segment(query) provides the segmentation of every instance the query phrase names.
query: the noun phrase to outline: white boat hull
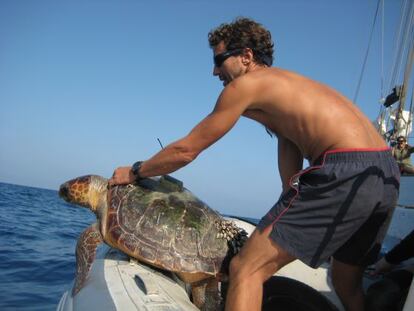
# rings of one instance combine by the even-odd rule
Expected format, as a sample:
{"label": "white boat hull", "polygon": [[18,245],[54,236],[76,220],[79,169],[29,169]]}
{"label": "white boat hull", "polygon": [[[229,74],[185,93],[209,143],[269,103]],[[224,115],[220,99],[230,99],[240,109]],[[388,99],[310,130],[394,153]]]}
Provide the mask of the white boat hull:
{"label": "white boat hull", "polygon": [[[180,310],[187,311],[198,310],[190,301],[188,288],[173,273],[160,271],[146,265],[138,263],[119,251],[103,245],[98,248],[97,257],[93,265],[85,287],[75,296],[71,296],[72,283],[67,291],[63,295],[57,308],[58,311],[101,310],[101,311],[128,310],[167,311]],[[325,263],[317,269],[313,269],[296,260],[280,270],[276,275],[290,278],[301,282],[315,289],[340,310],[344,310],[331,284],[329,264]],[[395,215],[389,231],[393,235],[392,239],[396,241],[402,238],[408,229],[401,226],[398,217],[407,217],[405,209],[399,209]],[[414,285],[412,285],[403,311],[414,311]],[[239,226],[245,229],[249,235],[254,231],[255,226],[239,219],[231,218]],[[372,279],[366,278],[366,285],[372,284]],[[414,212],[409,216],[414,218]]]}

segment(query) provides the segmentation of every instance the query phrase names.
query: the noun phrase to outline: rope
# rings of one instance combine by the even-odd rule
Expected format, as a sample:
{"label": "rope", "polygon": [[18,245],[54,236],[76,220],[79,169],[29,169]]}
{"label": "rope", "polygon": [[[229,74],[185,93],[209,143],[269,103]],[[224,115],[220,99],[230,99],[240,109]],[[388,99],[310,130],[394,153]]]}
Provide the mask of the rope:
{"label": "rope", "polygon": [[378,0],[375,14],[373,23],[371,28],[371,32],[364,60],[361,72],[357,86],[356,92],[354,97],[353,102],[356,103],[362,81],[363,75],[365,71],[365,67],[367,62],[369,52],[371,44],[375,26],[378,14],[381,1],[382,0]]}
{"label": "rope", "polygon": [[414,209],[414,205],[407,205],[397,204],[398,208],[399,207],[410,209]]}

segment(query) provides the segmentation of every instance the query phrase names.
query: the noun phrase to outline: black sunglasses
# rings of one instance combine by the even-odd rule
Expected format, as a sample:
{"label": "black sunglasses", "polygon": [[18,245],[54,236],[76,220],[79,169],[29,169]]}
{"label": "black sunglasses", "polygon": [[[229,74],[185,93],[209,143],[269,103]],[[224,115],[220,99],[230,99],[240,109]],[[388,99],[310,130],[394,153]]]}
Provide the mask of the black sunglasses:
{"label": "black sunglasses", "polygon": [[233,49],[235,50],[231,50],[215,55],[214,58],[214,63],[216,67],[221,67],[225,60],[230,57],[233,56],[241,54],[241,52],[244,50],[242,49]]}

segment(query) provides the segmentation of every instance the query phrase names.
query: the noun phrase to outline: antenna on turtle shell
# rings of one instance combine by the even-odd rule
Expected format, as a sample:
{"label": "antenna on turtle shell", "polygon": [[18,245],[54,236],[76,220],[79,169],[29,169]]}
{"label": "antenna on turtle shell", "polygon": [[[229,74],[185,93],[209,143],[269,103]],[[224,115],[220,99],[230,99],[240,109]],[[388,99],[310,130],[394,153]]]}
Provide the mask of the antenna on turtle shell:
{"label": "antenna on turtle shell", "polygon": [[159,138],[157,138],[158,141],[162,149],[164,149],[164,148]]}
{"label": "antenna on turtle shell", "polygon": [[[167,186],[169,184],[168,188],[172,188],[169,190],[175,191],[179,191],[179,192],[183,191],[183,182],[169,175],[162,175],[160,179],[161,183],[162,183],[166,184],[167,181]],[[164,149],[164,148],[159,138],[157,138],[158,141],[162,149]]]}

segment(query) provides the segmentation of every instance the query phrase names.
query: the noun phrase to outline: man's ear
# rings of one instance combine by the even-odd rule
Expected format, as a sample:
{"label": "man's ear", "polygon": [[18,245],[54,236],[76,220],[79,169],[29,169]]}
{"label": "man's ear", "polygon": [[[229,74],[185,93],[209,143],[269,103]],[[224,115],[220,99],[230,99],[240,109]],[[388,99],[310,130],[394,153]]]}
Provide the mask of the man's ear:
{"label": "man's ear", "polygon": [[242,60],[242,64],[247,66],[252,63],[254,59],[254,55],[252,49],[248,48],[245,48],[242,55],[241,54]]}

